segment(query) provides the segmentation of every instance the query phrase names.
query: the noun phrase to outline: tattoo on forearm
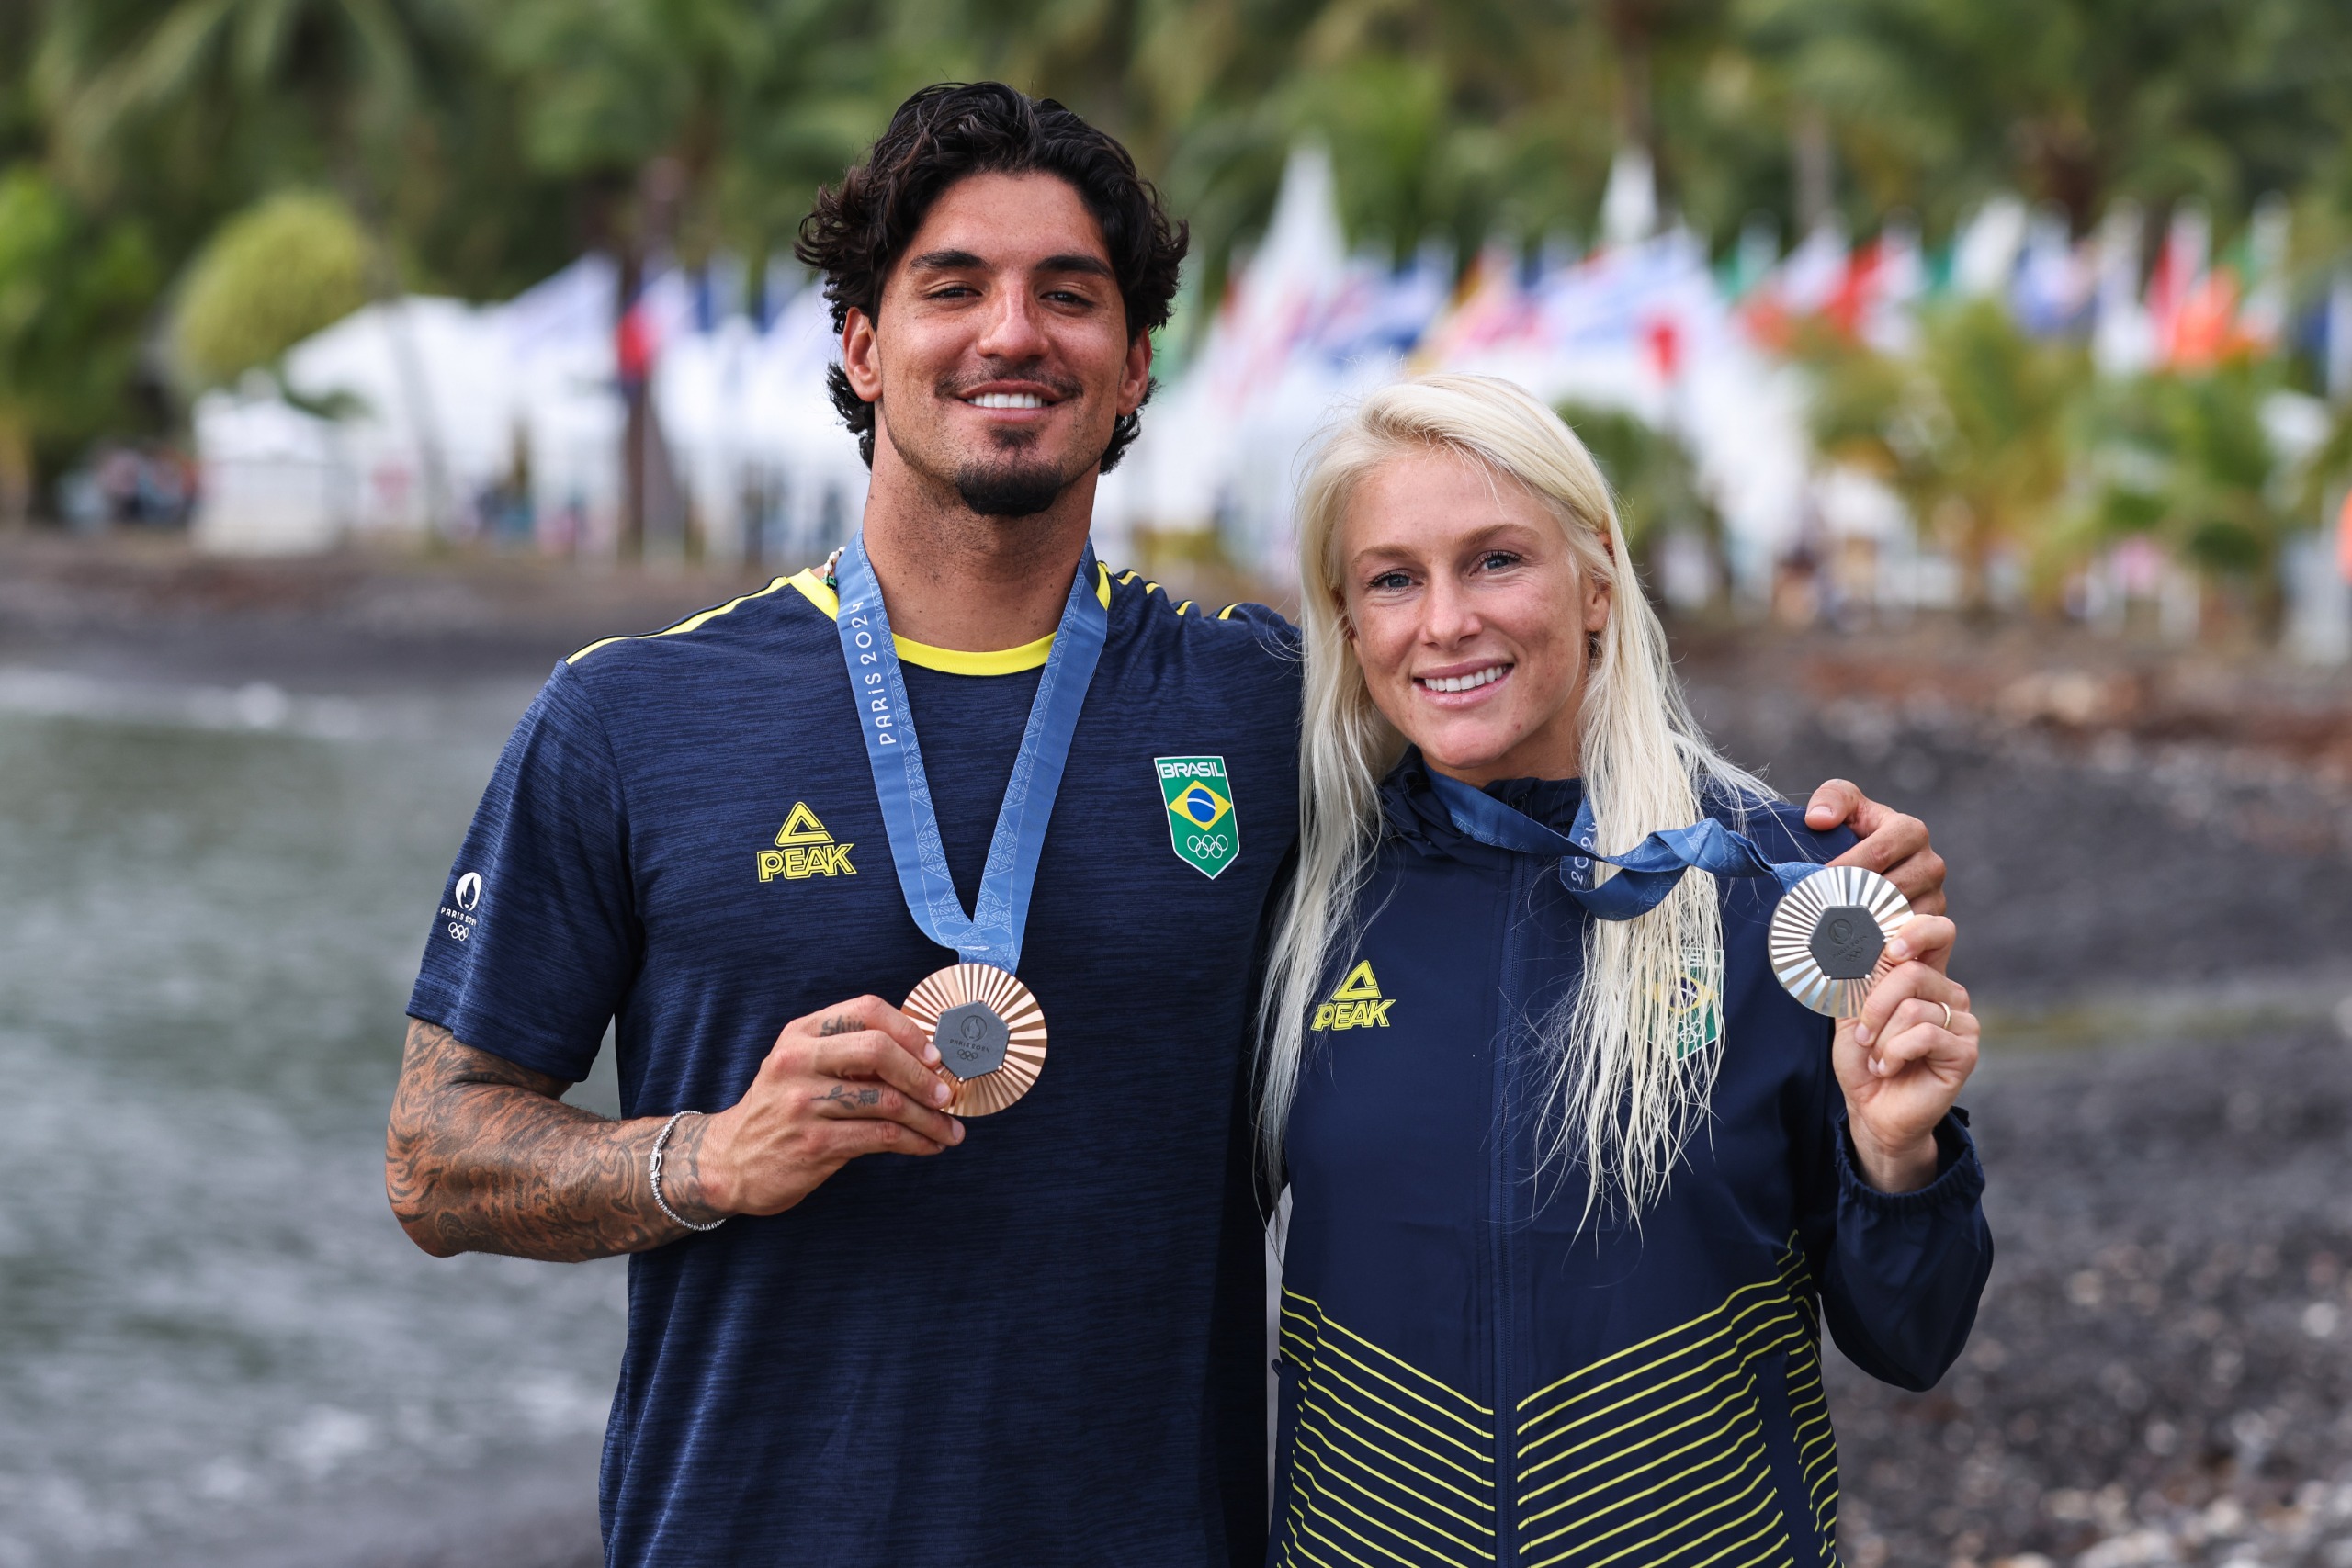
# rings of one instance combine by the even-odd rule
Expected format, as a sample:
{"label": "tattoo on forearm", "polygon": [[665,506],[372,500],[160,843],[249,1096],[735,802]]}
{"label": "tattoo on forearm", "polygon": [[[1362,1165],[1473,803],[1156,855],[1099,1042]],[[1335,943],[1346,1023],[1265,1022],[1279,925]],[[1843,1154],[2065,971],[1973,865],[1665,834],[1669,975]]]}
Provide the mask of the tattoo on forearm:
{"label": "tattoo on forearm", "polygon": [[843,1014],[837,1014],[826,1020],[819,1030],[820,1035],[827,1037],[858,1032],[865,1027],[851,1016]]}
{"label": "tattoo on forearm", "polygon": [[[568,1083],[463,1044],[446,1029],[412,1019],[387,1139],[387,1189],[395,1214],[419,1245],[439,1255],[479,1250],[561,1262],[646,1250],[687,1234],[662,1214],[651,1193],[646,1161],[659,1120],[612,1121],[560,1100]],[[681,1121],[665,1152],[663,1194],[679,1213],[695,1221],[717,1217],[695,1201],[702,1190],[698,1160],[708,1122],[699,1115]]]}

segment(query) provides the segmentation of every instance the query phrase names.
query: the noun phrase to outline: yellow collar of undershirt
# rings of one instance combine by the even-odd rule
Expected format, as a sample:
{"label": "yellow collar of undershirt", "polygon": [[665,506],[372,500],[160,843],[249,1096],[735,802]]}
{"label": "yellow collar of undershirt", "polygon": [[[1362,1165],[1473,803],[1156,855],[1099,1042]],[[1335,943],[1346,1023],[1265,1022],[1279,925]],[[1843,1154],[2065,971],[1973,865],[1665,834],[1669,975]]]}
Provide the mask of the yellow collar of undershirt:
{"label": "yellow collar of undershirt", "polygon": [[[893,642],[901,660],[944,673],[978,676],[1011,674],[1044,666],[1050,652],[1056,634],[1049,633],[1042,638],[1012,649],[979,652],[943,649],[894,634]],[[790,578],[789,583],[830,620],[838,619],[839,601],[836,593],[812,567]],[[1107,610],[1111,597],[1111,578],[1106,567],[1098,562],[1097,597]]]}

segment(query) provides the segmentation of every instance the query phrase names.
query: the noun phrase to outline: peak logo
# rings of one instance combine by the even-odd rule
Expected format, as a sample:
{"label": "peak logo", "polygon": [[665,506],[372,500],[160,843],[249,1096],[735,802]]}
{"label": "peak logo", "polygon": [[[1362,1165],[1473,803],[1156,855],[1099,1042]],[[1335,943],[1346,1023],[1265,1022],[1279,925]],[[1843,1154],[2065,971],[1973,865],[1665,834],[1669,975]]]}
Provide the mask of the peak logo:
{"label": "peak logo", "polygon": [[795,803],[774,840],[775,847],[756,852],[757,879],[763,884],[781,877],[786,880],[801,880],[812,876],[854,875],[856,870],[848,858],[854,843],[837,842],[805,801]]}
{"label": "peak logo", "polygon": [[1396,998],[1384,998],[1369,961],[1365,959],[1352,968],[1326,1002],[1318,1006],[1311,1028],[1316,1032],[1333,1032],[1369,1027],[1389,1027],[1388,1010]]}

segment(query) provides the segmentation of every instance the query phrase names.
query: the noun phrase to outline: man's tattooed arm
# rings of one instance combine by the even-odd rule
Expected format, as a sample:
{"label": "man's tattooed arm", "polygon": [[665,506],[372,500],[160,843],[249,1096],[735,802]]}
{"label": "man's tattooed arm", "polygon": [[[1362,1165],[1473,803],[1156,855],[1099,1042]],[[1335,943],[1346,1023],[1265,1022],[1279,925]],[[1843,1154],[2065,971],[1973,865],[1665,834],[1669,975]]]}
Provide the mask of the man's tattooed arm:
{"label": "man's tattooed arm", "polygon": [[[689,1234],[660,1211],[649,1182],[648,1156],[664,1118],[612,1121],[560,1100],[568,1083],[463,1044],[444,1028],[411,1019],[387,1142],[387,1191],[396,1216],[413,1241],[435,1257],[476,1250],[555,1261],[576,1261],[643,1250]],[[663,1196],[684,1217],[701,1222],[718,1217],[697,1203],[707,1116],[681,1120],[664,1151]]]}
{"label": "man's tattooed arm", "polygon": [[[445,1029],[412,1019],[387,1141],[387,1188],[396,1216],[421,1248],[439,1256],[479,1250],[554,1260],[578,1260],[649,1249],[689,1234],[662,1212],[650,1187],[647,1159],[663,1118],[614,1122],[560,1101],[567,1083],[464,1044]],[[777,1037],[735,1105],[680,1121],[665,1151],[662,1195],[682,1217],[700,1224],[730,1213],[770,1216],[795,1206],[849,1161],[868,1154],[931,1155],[962,1140],[962,1125],[943,1109],[952,1096],[927,1032],[871,995],[791,1021]]]}

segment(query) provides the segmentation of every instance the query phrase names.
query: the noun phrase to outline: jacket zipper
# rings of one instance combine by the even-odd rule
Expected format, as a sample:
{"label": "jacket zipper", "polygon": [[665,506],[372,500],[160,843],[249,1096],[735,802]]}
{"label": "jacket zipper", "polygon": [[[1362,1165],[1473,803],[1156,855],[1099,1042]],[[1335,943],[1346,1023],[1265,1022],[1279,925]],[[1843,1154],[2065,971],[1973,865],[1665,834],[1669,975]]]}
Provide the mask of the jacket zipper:
{"label": "jacket zipper", "polygon": [[1502,953],[1498,1023],[1495,1043],[1490,1168],[1490,1322],[1494,1364],[1495,1521],[1498,1565],[1518,1562],[1515,1520],[1513,1353],[1516,1330],[1512,1233],[1516,1130],[1513,1124],[1517,1076],[1522,955],[1520,949],[1530,922],[1521,913],[1527,893],[1523,857],[1513,856],[1510,869]]}

